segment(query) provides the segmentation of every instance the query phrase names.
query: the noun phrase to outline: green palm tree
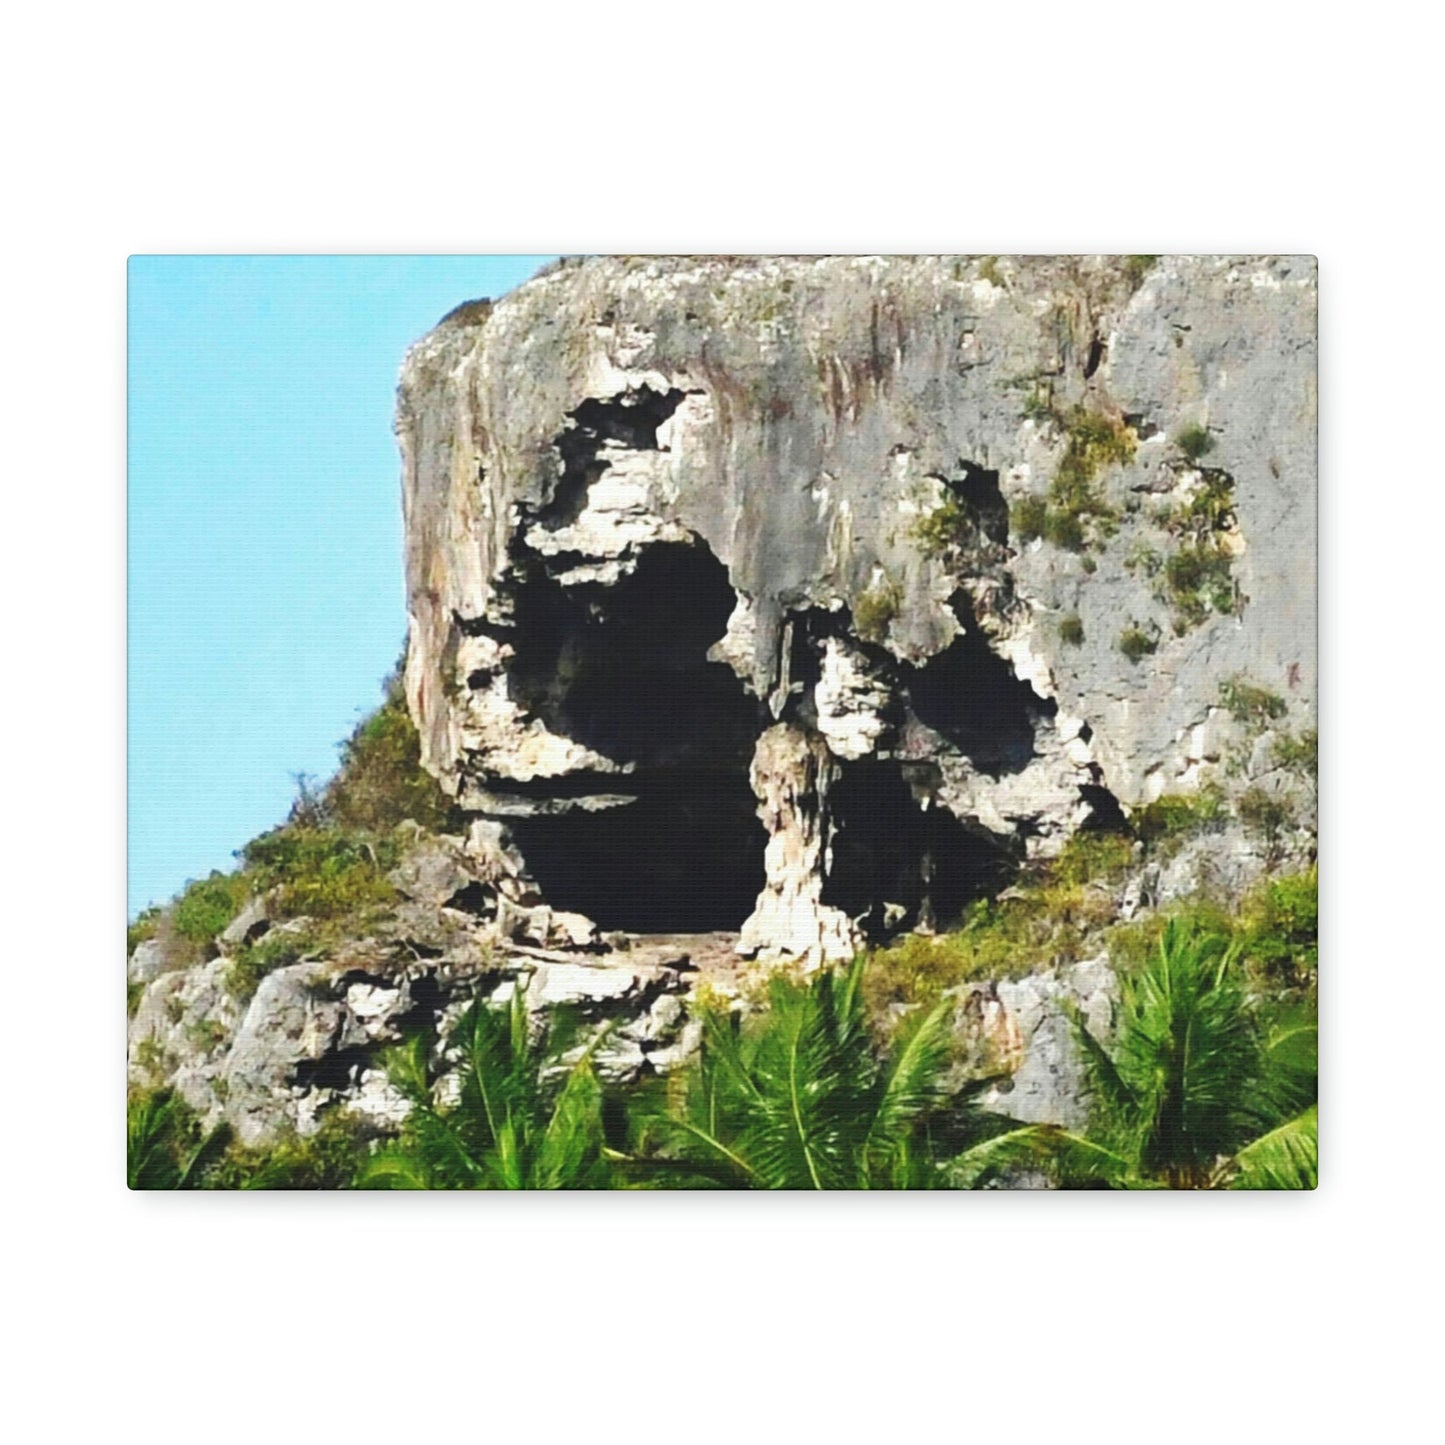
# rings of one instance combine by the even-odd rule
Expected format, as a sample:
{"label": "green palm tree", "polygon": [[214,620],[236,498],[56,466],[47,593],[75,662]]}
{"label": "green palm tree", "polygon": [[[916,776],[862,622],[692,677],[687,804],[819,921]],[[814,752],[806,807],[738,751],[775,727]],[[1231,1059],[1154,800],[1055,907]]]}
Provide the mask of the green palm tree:
{"label": "green palm tree", "polygon": [[127,1184],[133,1190],[185,1190],[202,1188],[206,1173],[222,1155],[230,1142],[230,1129],[224,1124],[203,1134],[197,1120],[183,1101],[169,1090],[134,1094],[127,1102]]}
{"label": "green palm tree", "polygon": [[[743,1023],[726,1008],[704,1007],[701,1055],[682,1080],[681,1095],[667,1111],[644,1121],[630,1165],[636,1172],[728,1187],[778,1189],[936,1188],[945,1182],[933,1158],[936,1147],[960,1122],[942,1082],[950,1058],[950,1000],[941,1002],[893,1049],[880,1053],[869,1034],[860,985],[866,959],[861,957],[845,970],[822,970],[805,984],[779,976],[770,981],[770,1008]],[[1010,1122],[981,1119],[976,1128],[1007,1128]]]}
{"label": "green palm tree", "polygon": [[1074,1022],[1091,1102],[1091,1122],[1082,1136],[1049,1126],[1022,1127],[986,1143],[951,1170],[952,1181],[965,1188],[1017,1167],[1045,1167],[1065,1186],[1101,1185],[1119,1188],[1313,1188],[1317,1180],[1316,1025],[1309,1019],[1267,1032],[1239,974],[1238,950],[1221,937],[1169,921],[1154,957],[1138,972],[1121,979],[1119,1021],[1112,1050],[1106,1049],[1076,1015]]}
{"label": "green palm tree", "polygon": [[361,1187],[416,1189],[561,1189],[607,1187],[611,1169],[603,1153],[602,1094],[591,1060],[601,1034],[572,1063],[562,1062],[577,1038],[575,1017],[552,1010],[536,1032],[526,1005],[525,986],[519,983],[507,1005],[492,1008],[478,1000],[459,1019],[447,1043],[462,1055],[460,1096],[453,1107],[441,1107],[434,1098],[435,1073],[430,1065],[433,1037],[418,1032],[388,1057],[388,1075],[413,1106],[398,1141],[370,1156],[359,1177]]}

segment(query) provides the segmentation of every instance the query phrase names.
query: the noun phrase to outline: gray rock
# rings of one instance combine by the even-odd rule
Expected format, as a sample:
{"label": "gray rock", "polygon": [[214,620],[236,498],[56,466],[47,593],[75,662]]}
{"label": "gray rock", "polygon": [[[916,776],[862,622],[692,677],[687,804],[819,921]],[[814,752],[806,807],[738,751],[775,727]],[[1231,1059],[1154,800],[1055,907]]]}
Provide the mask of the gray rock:
{"label": "gray rock", "polygon": [[329,968],[325,963],[305,962],[276,970],[261,981],[229,1050],[222,1075],[226,1085],[225,1116],[242,1144],[252,1146],[273,1142],[297,1118],[293,1093],[302,1066],[323,1061],[341,1039],[346,1020],[345,1007],[318,987],[328,979]]}
{"label": "gray rock", "polygon": [[222,952],[231,953],[253,942],[265,933],[270,925],[270,906],[267,898],[263,895],[250,900],[220,935],[218,939]]}
{"label": "gray rock", "polygon": [[[760,722],[753,771],[770,843],[766,884],[743,934],[745,951],[767,957],[846,957],[857,944],[856,917],[820,901],[841,823],[824,796],[838,767],[907,765],[918,808],[945,811],[986,845],[1052,854],[1106,792],[1126,811],[1221,774],[1222,757],[1246,739],[1220,706],[1220,683],[1238,674],[1282,696],[1292,729],[1313,725],[1316,270],[1308,257],[1163,257],[1142,278],[1114,257],[597,258],[559,265],[482,312],[447,320],[410,350],[399,394],[411,635],[405,683],[426,766],[480,819],[467,843],[480,871],[519,908],[569,904],[542,894],[518,838],[569,837],[588,798],[621,828],[650,779],[682,763],[717,765],[577,726],[567,697],[609,659],[587,653],[589,630],[667,548],[725,572],[732,613],[697,647],[825,760],[789,781]],[[1133,457],[1103,465],[1092,482],[1119,524],[1087,556],[1009,532],[1009,507],[1044,494],[1069,450],[1073,410],[1135,431]],[[1178,546],[1159,518],[1203,486],[1203,465],[1227,475],[1234,509],[1222,532],[1234,591],[1177,636],[1168,600],[1139,556]],[[885,884],[868,909],[929,923],[929,890]],[[1131,663],[1118,644],[1135,625],[1157,635],[1156,651]],[[1213,447],[1197,466],[1177,444],[1185,428],[1205,427]],[[563,635],[533,619],[560,616],[584,593],[592,610]],[[933,867],[921,842],[912,868]]]}
{"label": "gray rock", "polygon": [[166,962],[164,944],[158,939],[149,939],[138,944],[131,954],[127,964],[127,978],[130,983],[151,983],[163,970]]}

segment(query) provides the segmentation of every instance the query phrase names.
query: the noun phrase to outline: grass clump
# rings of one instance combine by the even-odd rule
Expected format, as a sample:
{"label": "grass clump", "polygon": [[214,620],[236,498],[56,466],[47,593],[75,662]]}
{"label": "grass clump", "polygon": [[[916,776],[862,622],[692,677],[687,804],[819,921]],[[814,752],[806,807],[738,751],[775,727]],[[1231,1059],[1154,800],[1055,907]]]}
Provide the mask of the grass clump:
{"label": "grass clump", "polygon": [[1134,623],[1121,633],[1117,645],[1119,649],[1131,663],[1136,664],[1145,656],[1153,654],[1159,646],[1159,634],[1157,629],[1147,630]]}
{"label": "grass clump", "polygon": [[252,880],[244,873],[223,874],[214,870],[207,878],[189,883],[170,910],[169,923],[172,932],[187,943],[203,948],[212,944],[216,938],[233,920],[252,894]]}
{"label": "grass clump", "polygon": [[1273,740],[1271,756],[1276,766],[1308,778],[1315,778],[1318,770],[1318,730],[1310,729],[1302,732],[1297,736],[1288,732],[1282,733]]}
{"label": "grass clump", "polygon": [[964,549],[977,539],[977,525],[967,509],[956,497],[949,497],[939,507],[916,521],[912,529],[913,536],[928,553],[939,556]]}
{"label": "grass clump", "polygon": [[1301,872],[1268,879],[1256,887],[1245,899],[1236,932],[1244,956],[1271,984],[1297,987],[1312,984],[1318,973],[1318,880],[1316,865]]}
{"label": "grass clump", "polygon": [[244,1000],[254,995],[262,979],[275,970],[296,963],[317,946],[319,940],[308,932],[276,930],[252,944],[244,946],[232,957],[226,971],[225,986],[236,998]]}
{"label": "grass clump", "polygon": [[1135,812],[1131,821],[1136,836],[1153,852],[1170,857],[1188,839],[1215,828],[1225,819],[1227,810],[1223,793],[1216,787],[1205,786],[1192,794],[1164,794]]}
{"label": "grass clump", "polygon": [[[1164,511],[1158,521],[1178,542],[1178,549],[1163,561],[1162,567],[1145,568],[1147,576],[1160,574],[1156,594],[1172,608],[1174,632],[1179,636],[1204,622],[1211,612],[1227,616],[1236,610],[1236,591],[1233,578],[1233,554],[1225,540],[1236,524],[1232,477],[1225,471],[1207,470],[1185,500]],[[1187,442],[1196,448],[1212,442],[1207,431],[1197,428],[1181,433],[1181,448]]]}
{"label": "grass clump", "polygon": [[151,906],[141,911],[134,920],[128,924],[126,949],[128,957],[143,942],[149,941],[157,936],[162,916],[162,909],[157,906]]}
{"label": "grass clump", "polygon": [[882,644],[892,623],[897,616],[902,602],[902,590],[898,583],[885,577],[872,584],[858,597],[853,610],[854,626],[858,636],[868,642]]}
{"label": "grass clump", "polygon": [[1048,508],[1046,500],[1042,496],[1030,495],[1014,503],[1010,511],[1010,526],[1019,541],[1026,544],[1043,535],[1047,520]]}
{"label": "grass clump", "polygon": [[1132,292],[1138,290],[1147,274],[1160,259],[1158,255],[1129,255],[1124,257],[1123,272]]}
{"label": "grass clump", "polygon": [[1078,646],[1082,644],[1085,636],[1082,621],[1077,615],[1071,614],[1061,619],[1058,626],[1058,633],[1062,643],[1072,646]]}
{"label": "grass clump", "polygon": [[1181,636],[1205,621],[1210,614],[1230,615],[1236,609],[1231,557],[1211,542],[1203,543],[1187,543],[1165,559],[1163,570],[1163,597],[1172,608],[1172,623],[1175,634]]}
{"label": "grass clump", "polygon": [[1244,725],[1256,734],[1264,731],[1270,723],[1283,717],[1288,709],[1284,699],[1276,693],[1252,683],[1239,675],[1221,683],[1219,693],[1221,703],[1235,721]]}
{"label": "grass clump", "polygon": [[1197,462],[1213,450],[1216,441],[1206,426],[1195,423],[1189,425],[1182,429],[1175,439],[1175,444],[1184,457],[1192,463]]}
{"label": "grass clump", "polygon": [[282,915],[334,919],[390,905],[398,897],[385,875],[399,863],[401,849],[393,838],[372,836],[335,827],[289,824],[254,839],[241,851],[249,872],[262,890],[277,889],[277,909]]}
{"label": "grass clump", "polygon": [[434,831],[446,827],[453,805],[438,783],[421,767],[419,735],[404,702],[397,672],[388,682],[384,705],[360,723],[341,748],[341,764],[319,800],[325,819],[340,828],[386,832],[408,818]]}
{"label": "grass clump", "polygon": [[1065,441],[1064,451],[1045,498],[1024,498],[1011,509],[1011,529],[1025,543],[1041,537],[1064,550],[1081,553],[1092,544],[1106,539],[1118,531],[1118,512],[1101,498],[1095,483],[1098,474],[1108,467],[1129,462],[1137,449],[1136,433],[1120,421],[1077,405],[1060,414],[1048,401],[1041,401],[1027,414],[1052,421],[1062,430]]}
{"label": "grass clump", "polygon": [[332,1108],[322,1115],[315,1132],[306,1136],[288,1135],[267,1148],[243,1148],[234,1144],[204,1176],[203,1187],[210,1190],[337,1190],[357,1188],[370,1156],[364,1123],[343,1108]]}

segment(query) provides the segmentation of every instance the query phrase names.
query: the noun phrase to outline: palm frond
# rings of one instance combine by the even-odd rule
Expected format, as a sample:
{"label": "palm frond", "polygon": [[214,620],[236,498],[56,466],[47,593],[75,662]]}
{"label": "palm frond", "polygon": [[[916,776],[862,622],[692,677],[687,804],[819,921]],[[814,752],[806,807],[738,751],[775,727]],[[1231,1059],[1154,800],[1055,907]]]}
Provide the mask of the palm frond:
{"label": "palm frond", "polygon": [[1318,1106],[1314,1106],[1248,1144],[1233,1157],[1225,1172],[1226,1188],[1251,1190],[1314,1189],[1318,1183]]}

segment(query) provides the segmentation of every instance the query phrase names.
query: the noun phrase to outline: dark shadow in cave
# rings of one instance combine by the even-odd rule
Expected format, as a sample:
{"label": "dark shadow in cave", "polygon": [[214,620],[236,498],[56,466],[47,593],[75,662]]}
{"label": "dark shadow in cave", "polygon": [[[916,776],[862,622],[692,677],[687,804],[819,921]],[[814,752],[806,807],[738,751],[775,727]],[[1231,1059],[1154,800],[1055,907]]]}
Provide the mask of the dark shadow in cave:
{"label": "dark shadow in cave", "polygon": [[962,599],[953,603],[965,630],[949,647],[922,666],[908,670],[907,685],[913,713],[924,724],[954,744],[979,770],[995,777],[1023,770],[1033,757],[1036,721],[1055,714],[1056,703],[1042,697],[1016,676],[1011,665],[993,651]]}
{"label": "dark shadow in cave", "polygon": [[635,572],[611,586],[563,587],[539,577],[518,588],[513,639],[517,655],[509,673],[513,696],[552,730],[616,761],[649,767],[739,765],[746,770],[760,725],[759,703],[747,695],[729,665],[707,661],[707,649],[722,637],[736,600],[725,568],[704,545],[674,544],[653,545],[641,554]]}
{"label": "dark shadow in cave", "polygon": [[585,507],[587,490],[611,465],[597,454],[608,443],[634,450],[658,450],[657,430],[677,409],[687,393],[675,387],[663,394],[644,384],[639,388],[608,399],[588,398],[569,414],[570,425],[553,440],[563,463],[562,474],[543,513],[549,523],[564,525],[575,520]]}
{"label": "dark shadow in cave", "polygon": [[974,463],[963,461],[960,465],[963,473],[960,477],[943,479],[948,489],[960,503],[978,531],[990,541],[1003,545],[1008,541],[1009,509],[1001,491],[999,470],[988,470]]}
{"label": "dark shadow in cave", "polygon": [[512,820],[512,832],[545,899],[556,908],[583,912],[603,929],[642,933],[736,931],[751,912],[764,883],[763,857],[766,840],[746,771],[705,773],[671,772],[640,781],[637,802],[597,812],[576,810],[556,816]]}
{"label": "dark shadow in cave", "polygon": [[[921,807],[896,763],[868,760],[845,764],[828,797],[833,826],[831,863],[821,901],[838,907],[860,923],[872,938],[919,923],[942,927],[955,923],[968,903],[1000,889],[1016,869],[1016,861],[1001,843],[993,843],[938,806]],[[890,926],[884,918],[884,904],[900,905],[904,915]]]}
{"label": "dark shadow in cave", "polygon": [[585,780],[598,792],[630,792],[636,801],[594,812],[580,806],[559,814],[510,820],[513,834],[544,897],[556,908],[584,913],[604,929],[641,933],[734,931],[751,913],[764,882],[763,855],[766,841],[748,776],[754,743],[766,718],[728,665],[707,661],[707,650],[723,636],[736,599],[725,568],[702,543],[654,544],[640,554],[635,571],[613,585],[566,588],[538,575],[517,589],[510,684],[514,698],[553,731],[633,769],[623,778],[602,775],[547,784],[548,794],[575,794]]}

